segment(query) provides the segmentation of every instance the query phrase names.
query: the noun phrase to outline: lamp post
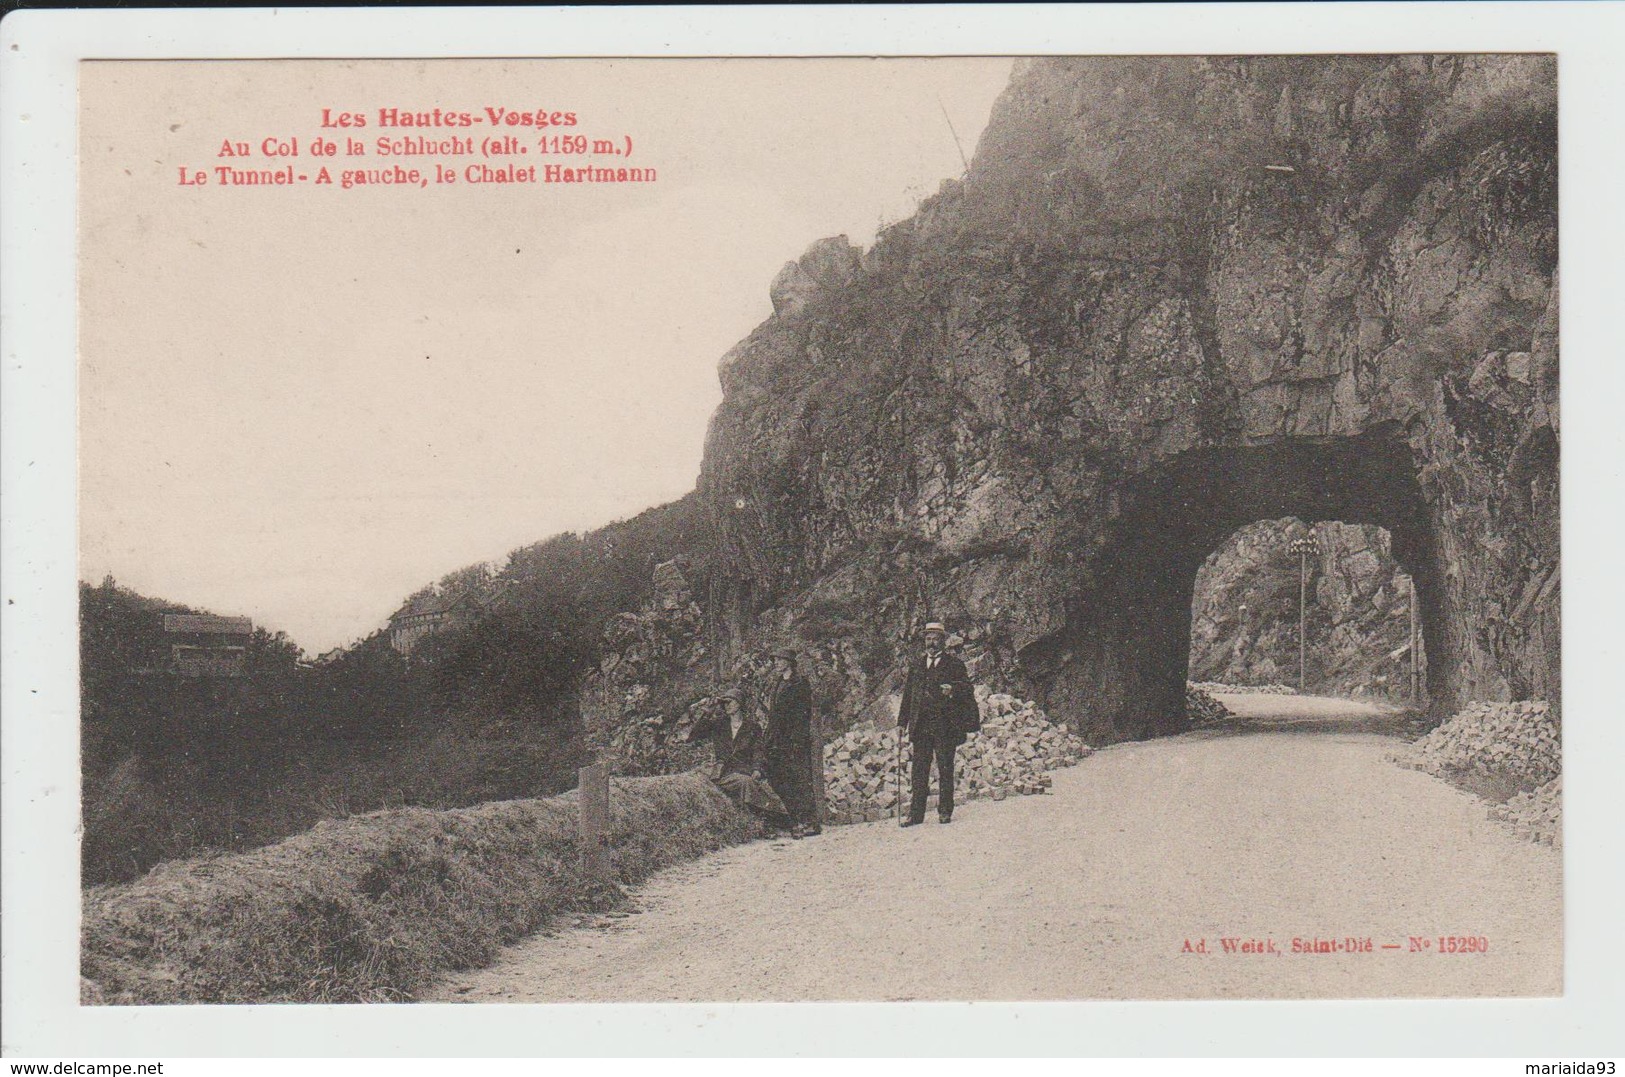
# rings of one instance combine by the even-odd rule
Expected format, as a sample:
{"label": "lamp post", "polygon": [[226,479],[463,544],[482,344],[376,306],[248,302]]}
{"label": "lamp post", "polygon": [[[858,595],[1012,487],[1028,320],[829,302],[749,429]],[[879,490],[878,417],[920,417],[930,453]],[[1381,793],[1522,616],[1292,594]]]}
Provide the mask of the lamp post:
{"label": "lamp post", "polygon": [[1421,668],[1421,641],[1419,607],[1419,599],[1414,574],[1408,580],[1410,683],[1411,706],[1419,708],[1422,706]]}
{"label": "lamp post", "polygon": [[1300,649],[1299,692],[1306,690],[1306,608],[1307,562],[1310,555],[1319,556],[1318,545],[1311,531],[1310,535],[1297,538],[1290,543],[1289,550],[1300,557],[1300,611],[1299,623]]}
{"label": "lamp post", "polygon": [[[714,675],[717,683],[721,685],[726,673],[726,659],[730,656],[735,644],[734,627],[739,599],[736,588],[723,588],[720,577],[721,570],[727,559],[725,548],[728,543],[729,528],[714,512],[712,518],[716,562],[713,566],[712,575],[710,616],[713,626]],[[738,494],[730,504],[736,516],[749,506],[746,497]],[[728,607],[727,611],[722,610],[724,591]]]}

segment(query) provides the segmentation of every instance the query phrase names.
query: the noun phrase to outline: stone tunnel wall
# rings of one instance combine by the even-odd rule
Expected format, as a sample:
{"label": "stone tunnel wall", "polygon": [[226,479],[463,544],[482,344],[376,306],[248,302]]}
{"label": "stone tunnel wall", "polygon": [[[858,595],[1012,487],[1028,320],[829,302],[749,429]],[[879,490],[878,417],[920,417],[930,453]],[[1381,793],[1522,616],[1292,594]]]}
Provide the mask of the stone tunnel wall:
{"label": "stone tunnel wall", "polygon": [[1019,61],[967,173],[861,252],[841,238],[820,241],[773,282],[774,315],[722,360],[723,403],[712,421],[700,486],[723,531],[734,589],[726,604],[735,648],[794,639],[816,656],[813,673],[848,720],[890,693],[904,643],[926,618],[949,620],[980,678],[1031,694],[1099,740],[1177,731],[1195,570],[1227,535],[1252,520],[1291,515],[1388,527],[1397,560],[1419,583],[1435,707],[1479,699],[1559,698],[1559,644],[1555,60],[1544,56],[1274,58],[1079,58]]}

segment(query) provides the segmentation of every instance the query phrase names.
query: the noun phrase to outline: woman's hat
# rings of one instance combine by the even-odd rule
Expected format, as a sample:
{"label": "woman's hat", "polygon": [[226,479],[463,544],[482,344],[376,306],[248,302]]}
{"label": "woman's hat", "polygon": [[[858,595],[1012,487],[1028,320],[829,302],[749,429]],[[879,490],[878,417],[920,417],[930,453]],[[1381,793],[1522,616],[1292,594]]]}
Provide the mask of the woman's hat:
{"label": "woman's hat", "polygon": [[798,657],[798,653],[794,648],[788,647],[781,647],[773,649],[771,652],[772,657],[785,659],[791,661],[796,661]]}

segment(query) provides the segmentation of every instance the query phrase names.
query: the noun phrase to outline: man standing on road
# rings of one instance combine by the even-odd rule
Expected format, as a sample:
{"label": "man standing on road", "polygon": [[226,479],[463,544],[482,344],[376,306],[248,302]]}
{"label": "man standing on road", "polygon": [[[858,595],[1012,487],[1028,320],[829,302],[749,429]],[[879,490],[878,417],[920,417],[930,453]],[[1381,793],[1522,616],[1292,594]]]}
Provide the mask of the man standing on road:
{"label": "man standing on road", "polygon": [[979,715],[972,685],[963,662],[944,651],[947,635],[945,625],[932,621],[924,627],[924,653],[909,665],[898,721],[910,738],[913,750],[910,813],[900,826],[911,826],[923,823],[928,799],[931,765],[935,760],[939,789],[938,815],[940,823],[950,823],[954,806],[954,769],[956,748],[979,727]]}
{"label": "man standing on road", "polygon": [[793,822],[791,836],[797,838],[822,833],[815,804],[810,761],[812,749],[812,710],[809,684],[796,668],[797,655],[793,649],[781,648],[773,652],[774,666],[768,694],[763,772],[769,784],[782,800]]}

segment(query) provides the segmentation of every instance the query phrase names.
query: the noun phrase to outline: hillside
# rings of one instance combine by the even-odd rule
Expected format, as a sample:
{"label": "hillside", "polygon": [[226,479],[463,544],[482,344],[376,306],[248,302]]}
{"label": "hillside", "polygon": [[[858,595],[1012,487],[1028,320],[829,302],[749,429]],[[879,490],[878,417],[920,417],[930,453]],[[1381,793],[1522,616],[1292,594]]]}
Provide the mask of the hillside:
{"label": "hillside", "polygon": [[1330,691],[1392,684],[1399,645],[1396,573],[1416,582],[1433,710],[1446,714],[1468,700],[1559,697],[1558,454],[1554,72],[1549,56],[1334,57],[1330,58],[1078,58],[1021,60],[966,173],[861,250],[839,236],[815,242],[769,284],[775,313],[720,360],[723,402],[713,417],[692,514],[705,522],[705,558],[691,559],[687,542],[651,543],[648,564],[620,563],[616,611],[579,655],[585,740],[634,773],[684,764],[681,727],[693,708],[723,683],[752,682],[769,647],[790,643],[804,654],[826,732],[886,715],[901,659],[925,620],[945,620],[978,681],[1037,700],[1098,744],[1184,730],[1184,676],[1197,606],[1198,667],[1244,680],[1283,668],[1296,640],[1281,618],[1223,621],[1254,590],[1280,605],[1291,596],[1277,566],[1212,586],[1197,577],[1234,534],[1265,520],[1341,521],[1335,552],[1318,573],[1310,642],[1332,657],[1315,676]]}
{"label": "hillside", "polygon": [[382,630],[316,666],[300,662],[298,647],[283,634],[254,630],[242,677],[199,680],[170,673],[163,614],[210,612],[135,593],[110,580],[80,587],[84,825],[82,861],[86,883],[130,879],[159,862],[207,850],[242,851],[300,832],[321,820],[395,806],[459,807],[497,799],[550,795],[572,788],[584,751],[577,693],[581,679],[598,663],[604,620],[636,607],[655,591],[651,566],[677,556],[703,576],[709,569],[708,531],[697,498],[690,497],[583,535],[565,534],[516,550],[497,574],[477,565],[454,571],[426,590],[490,589],[503,597],[484,617],[428,640],[406,663]]}

